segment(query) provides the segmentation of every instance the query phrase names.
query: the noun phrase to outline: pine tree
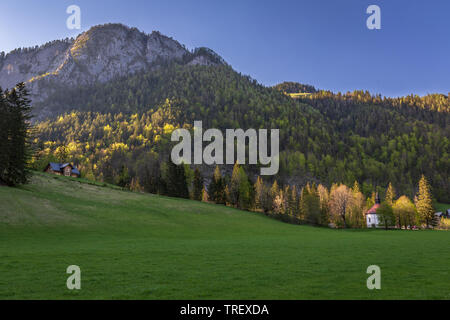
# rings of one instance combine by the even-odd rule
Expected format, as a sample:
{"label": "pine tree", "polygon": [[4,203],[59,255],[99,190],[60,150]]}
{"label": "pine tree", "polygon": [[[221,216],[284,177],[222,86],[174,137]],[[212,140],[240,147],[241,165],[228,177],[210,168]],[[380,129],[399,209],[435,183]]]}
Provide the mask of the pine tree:
{"label": "pine tree", "polygon": [[284,214],[290,215],[290,208],[289,206],[291,194],[290,187],[291,186],[287,185],[284,188],[283,193],[284,197],[283,200],[283,204]]}
{"label": "pine tree", "polygon": [[178,165],[177,168],[177,174],[179,178],[177,181],[178,183],[177,188],[179,191],[178,197],[183,198],[189,199],[189,193],[186,181],[185,170],[185,169],[184,165]]}
{"label": "pine tree", "polygon": [[167,187],[167,192],[168,196],[184,198],[189,198],[189,194],[187,186],[186,181],[185,173],[183,164],[175,165],[171,160],[166,164],[168,165],[167,174],[167,179],[166,183]]}
{"label": "pine tree", "polygon": [[320,224],[327,227],[330,221],[329,214],[329,194],[327,188],[320,184],[319,183],[318,189],[317,187],[319,197],[321,213],[320,220]]}
{"label": "pine tree", "polygon": [[254,208],[257,210],[263,210],[263,212],[265,207],[264,205],[266,201],[267,193],[264,183],[261,177],[259,176],[258,176],[254,186],[255,194],[255,199],[254,204],[255,202]]}
{"label": "pine tree", "polygon": [[353,193],[356,194],[360,192],[360,188],[358,183],[355,179],[354,184],[352,190]]}
{"label": "pine tree", "polygon": [[220,170],[218,166],[216,166],[213,176],[212,180],[208,188],[209,200],[213,201],[218,204],[224,204],[226,203],[225,182],[221,174]]}
{"label": "pine tree", "polygon": [[0,87],[0,149],[0,182],[5,181],[6,184],[7,166],[9,161],[8,157],[9,153],[9,140],[8,138],[11,134],[10,122],[11,115],[10,108],[7,103],[6,98],[4,94],[2,89]]}
{"label": "pine tree", "polygon": [[307,198],[308,194],[308,190],[307,186],[306,186],[301,189],[299,200],[299,218],[302,220],[306,221],[308,215]]}
{"label": "pine tree", "polygon": [[209,198],[208,193],[204,187],[202,190],[202,200],[200,201],[205,202],[209,202]]}
{"label": "pine tree", "polygon": [[243,167],[239,167],[239,196],[238,207],[241,209],[249,209],[251,205],[252,192],[251,188],[252,188],[247,175]]}
{"label": "pine tree", "polygon": [[270,210],[274,210],[274,202],[277,197],[278,197],[280,192],[277,181],[275,180],[271,187],[269,191],[268,203],[270,204]]}
{"label": "pine tree", "polygon": [[316,225],[319,224],[320,218],[320,200],[315,184],[307,184],[305,193],[303,193],[303,199],[302,204],[306,221],[310,224]]}
{"label": "pine tree", "polygon": [[196,168],[194,172],[193,185],[193,192],[192,190],[193,195],[193,199],[196,200],[200,201],[202,200],[203,182],[203,178],[198,168]]}
{"label": "pine tree", "polygon": [[188,188],[188,191],[190,196],[194,201],[194,170],[192,170],[189,164],[183,163],[186,180],[186,184]]}
{"label": "pine tree", "polygon": [[225,204],[228,205],[231,203],[230,197],[230,193],[228,185],[226,185],[224,190],[225,200]]}
{"label": "pine tree", "polygon": [[284,195],[283,190],[280,189],[278,193],[275,197],[273,201],[272,207],[273,213],[278,214],[283,214],[285,210],[284,205]]}
{"label": "pine tree", "polygon": [[239,199],[240,191],[239,193],[240,179],[240,166],[238,162],[236,162],[233,168],[231,179],[229,186],[229,200],[232,205],[236,207],[239,203]]}
{"label": "pine tree", "polygon": [[386,191],[385,200],[388,204],[392,206],[395,200],[395,195],[396,197],[395,190],[390,182]]}
{"label": "pine tree", "polygon": [[289,210],[289,214],[292,216],[296,216],[297,214],[297,197],[298,197],[297,193],[297,189],[295,185],[291,188],[291,192],[289,198],[289,205],[288,203]]}
{"label": "pine tree", "polygon": [[28,163],[31,157],[30,136],[31,127],[30,123],[31,115],[31,108],[27,90],[24,83],[18,83],[15,88],[10,91],[7,90],[4,92],[0,90],[0,116],[2,119],[0,150],[1,155],[0,158],[0,181],[11,186],[28,182],[30,174]]}
{"label": "pine tree", "polygon": [[427,228],[429,227],[434,217],[434,210],[432,198],[429,185],[427,180],[423,174],[419,182],[419,191],[417,195],[417,199],[416,204],[417,210],[420,220],[426,224]]}
{"label": "pine tree", "polygon": [[350,206],[350,222],[352,226],[358,228],[362,228],[366,226],[364,216],[364,209],[365,203],[363,194],[360,191],[359,185],[357,181],[355,181],[352,190],[352,200]]}

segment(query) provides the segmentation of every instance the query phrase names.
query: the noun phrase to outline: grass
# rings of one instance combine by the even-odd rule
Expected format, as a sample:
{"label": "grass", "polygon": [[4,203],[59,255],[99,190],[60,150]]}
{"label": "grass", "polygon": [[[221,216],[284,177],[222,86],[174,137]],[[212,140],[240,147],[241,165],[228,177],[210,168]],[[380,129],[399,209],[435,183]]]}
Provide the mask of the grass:
{"label": "grass", "polygon": [[450,204],[440,203],[436,203],[434,204],[436,212],[444,212],[448,209],[450,209]]}
{"label": "grass", "polygon": [[[335,230],[286,224],[259,214],[241,211],[223,206],[145,194],[132,193],[69,178],[37,173],[30,184],[19,188],[0,187],[0,299],[450,299],[450,231],[432,231]],[[81,290],[67,290],[66,285],[66,267],[73,264],[81,266]],[[368,290],[366,286],[366,268],[374,264],[381,267],[381,290]]]}

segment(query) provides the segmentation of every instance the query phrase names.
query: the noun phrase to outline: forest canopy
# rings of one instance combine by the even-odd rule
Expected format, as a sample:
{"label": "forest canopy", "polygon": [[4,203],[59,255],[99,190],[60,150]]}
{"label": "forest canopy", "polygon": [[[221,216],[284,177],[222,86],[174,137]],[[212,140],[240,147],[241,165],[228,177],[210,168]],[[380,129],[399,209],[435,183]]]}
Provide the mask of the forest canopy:
{"label": "forest canopy", "polygon": [[[262,86],[249,77],[239,74],[227,65],[211,66],[191,66],[172,63],[151,72],[142,72],[101,84],[58,90],[58,83],[46,82],[56,92],[45,101],[35,105],[35,113],[50,114],[49,119],[37,123],[38,136],[35,141],[40,150],[35,159],[35,166],[40,168],[49,158],[57,158],[76,163],[84,175],[97,179],[114,181],[119,179],[125,167],[130,181],[138,175],[139,165],[151,157],[167,162],[171,147],[170,134],[173,128],[190,127],[195,120],[202,120],[204,129],[249,128],[280,128],[280,172],[275,178],[284,183],[304,185],[310,180],[329,186],[333,183],[352,185],[355,180],[360,183],[363,193],[367,195],[377,188],[385,188],[391,181],[401,193],[413,197],[416,191],[416,183],[423,174],[428,177],[436,200],[450,202],[450,159],[449,152],[450,120],[448,96],[437,94],[423,97],[383,98],[361,91],[343,94],[316,90],[303,85],[284,84],[274,88]],[[280,91],[302,89],[313,94],[293,100]],[[248,167],[247,171],[252,182],[256,181],[256,168]],[[201,171],[212,172],[213,168],[202,166]]]}

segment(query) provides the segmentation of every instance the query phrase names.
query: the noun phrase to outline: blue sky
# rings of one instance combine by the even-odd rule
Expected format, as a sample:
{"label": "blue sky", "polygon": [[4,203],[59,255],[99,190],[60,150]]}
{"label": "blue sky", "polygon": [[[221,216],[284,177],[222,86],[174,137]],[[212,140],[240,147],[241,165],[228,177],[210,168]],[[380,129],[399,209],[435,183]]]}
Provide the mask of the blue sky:
{"label": "blue sky", "polygon": [[[214,50],[238,71],[249,75],[265,85],[271,85],[284,81],[296,81],[332,91],[345,91],[363,89],[389,96],[395,96],[416,93],[421,95],[433,92],[448,93],[450,89],[450,0],[419,1],[415,0],[359,0],[273,1],[269,2],[248,0],[207,1],[181,0],[147,1],[129,0],[125,1],[97,0],[93,1],[69,0],[15,1],[3,0],[0,6],[0,51],[8,52],[14,48],[38,45],[51,40],[74,36],[94,25],[110,22],[118,22],[135,27],[148,33],[155,30],[172,37],[189,48],[205,46]],[[366,26],[366,9],[371,3],[381,7],[381,30],[369,30]],[[81,30],[70,30],[66,28],[67,8],[71,3],[81,7]]]}

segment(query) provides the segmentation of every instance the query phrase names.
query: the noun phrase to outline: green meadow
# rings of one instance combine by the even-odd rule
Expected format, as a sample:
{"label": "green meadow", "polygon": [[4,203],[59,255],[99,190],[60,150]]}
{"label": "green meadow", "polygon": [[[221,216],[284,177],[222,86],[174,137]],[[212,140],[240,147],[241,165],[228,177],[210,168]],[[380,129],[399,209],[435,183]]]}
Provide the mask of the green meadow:
{"label": "green meadow", "polygon": [[[217,205],[153,195],[128,192],[106,185],[36,172],[30,184],[18,188],[0,187],[0,299],[450,299],[450,232],[434,231],[334,230],[323,228],[287,224],[262,215]],[[366,285],[368,265],[378,265],[381,269],[381,290],[368,290]],[[66,286],[68,265],[78,265],[81,269],[81,290],[69,290]]]}

